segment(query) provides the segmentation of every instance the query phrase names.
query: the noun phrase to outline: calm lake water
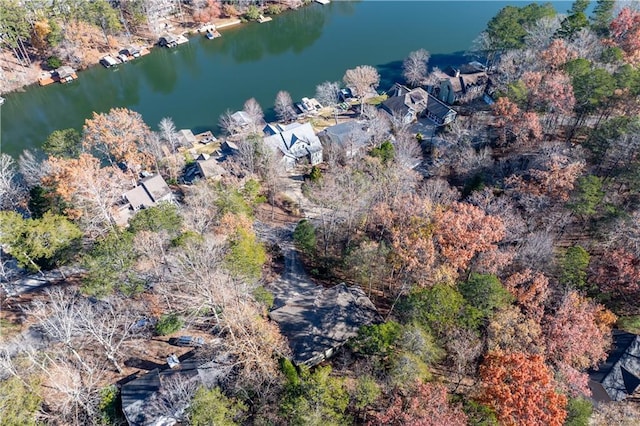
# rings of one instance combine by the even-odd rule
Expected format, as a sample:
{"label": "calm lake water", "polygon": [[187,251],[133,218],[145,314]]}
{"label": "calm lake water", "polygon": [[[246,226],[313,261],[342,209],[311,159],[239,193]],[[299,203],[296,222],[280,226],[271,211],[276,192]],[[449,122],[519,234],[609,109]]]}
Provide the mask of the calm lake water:
{"label": "calm lake water", "polygon": [[[93,112],[105,112],[114,107],[126,107],[139,112],[154,130],[162,117],[171,117],[178,128],[190,128],[198,131],[216,128],[219,116],[227,109],[238,110],[248,98],[255,97],[264,109],[268,119],[273,116],[272,106],[278,90],[287,90],[295,100],[314,95],[316,85],[327,80],[340,80],[346,69],[364,64],[377,66],[382,78],[380,89],[387,89],[400,75],[401,60],[411,51],[424,48],[432,53],[431,65],[444,66],[463,62],[462,54],[494,14],[507,4],[524,4],[516,1],[335,1],[326,6],[316,4],[274,17],[273,21],[264,24],[252,23],[221,30],[223,37],[211,40],[195,35],[188,43],[173,49],[155,48],[151,54],[111,69],[95,67],[79,74],[79,79],[68,85],[32,86],[24,92],[7,95],[1,113],[2,151],[16,157],[24,148],[38,148],[52,131],[71,127],[80,129]],[[553,2],[558,10],[564,12],[569,8],[571,2]]]}

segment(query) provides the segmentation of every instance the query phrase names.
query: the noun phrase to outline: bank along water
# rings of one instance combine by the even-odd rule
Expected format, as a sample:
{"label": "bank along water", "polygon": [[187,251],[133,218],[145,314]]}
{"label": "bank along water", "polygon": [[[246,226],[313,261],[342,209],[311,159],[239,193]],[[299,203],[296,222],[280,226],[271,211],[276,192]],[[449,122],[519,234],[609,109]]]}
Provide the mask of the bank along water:
{"label": "bank along water", "polygon": [[[264,24],[250,23],[222,30],[222,37],[210,41],[201,35],[192,37],[190,42],[172,49],[156,48],[149,55],[109,69],[97,66],[80,73],[77,80],[67,85],[31,86],[23,92],[8,94],[1,110],[2,151],[16,157],[24,148],[38,148],[53,130],[68,128],[80,128],[93,112],[105,112],[114,107],[126,107],[141,113],[146,122],[154,129],[163,117],[171,117],[178,128],[189,128],[199,131],[216,128],[219,116],[227,109],[240,110],[245,100],[254,96],[262,106],[268,118],[274,116],[271,109],[277,92],[286,89],[295,100],[314,95],[316,85],[327,80],[340,80],[346,69],[365,64],[376,66],[382,76],[381,90],[399,77],[402,59],[411,51],[424,48],[432,53],[431,64],[443,66],[463,62],[462,54],[494,14],[507,4],[524,4],[517,1],[380,1],[332,2],[328,5],[313,4],[298,10],[285,13]],[[571,2],[553,2],[559,11],[567,10]]]}

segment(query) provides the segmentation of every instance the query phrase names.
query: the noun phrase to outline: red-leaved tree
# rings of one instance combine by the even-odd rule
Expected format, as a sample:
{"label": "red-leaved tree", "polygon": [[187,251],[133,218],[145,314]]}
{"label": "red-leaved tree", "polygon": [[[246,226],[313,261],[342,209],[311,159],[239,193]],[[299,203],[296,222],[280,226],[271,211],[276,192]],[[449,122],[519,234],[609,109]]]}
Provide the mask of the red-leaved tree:
{"label": "red-leaved tree", "polygon": [[521,353],[491,353],[485,359],[480,368],[480,375],[482,386],[481,402],[493,408],[501,424],[507,425],[530,426],[562,426],[567,415],[566,408],[567,398],[563,395],[556,392],[557,385],[550,370],[545,364],[541,356]]}
{"label": "red-leaved tree", "polygon": [[590,394],[587,384],[587,375],[580,372],[590,367],[595,367],[598,363],[606,358],[606,352],[610,345],[611,325],[615,320],[615,316],[603,315],[604,308],[581,296],[576,291],[570,291],[564,297],[557,310],[546,315],[543,322],[543,331],[546,339],[547,353],[547,359],[555,365],[559,371],[562,383],[573,394],[578,393]]}
{"label": "red-leaved tree", "polygon": [[406,425],[419,426],[463,426],[467,424],[467,416],[461,409],[459,405],[451,404],[448,400],[447,388],[441,384],[417,382],[407,393],[396,389],[391,399],[391,405],[383,411],[373,415],[373,419],[368,425],[393,425],[402,426]]}
{"label": "red-leaved tree", "polygon": [[526,317],[534,320],[539,324],[544,314],[544,305],[549,293],[549,280],[545,275],[539,272],[534,272],[529,269],[525,269],[510,276],[504,281],[504,285],[515,298],[523,313]]}
{"label": "red-leaved tree", "polygon": [[610,251],[606,251],[600,258],[594,258],[591,267],[591,281],[597,285],[600,290],[613,296],[626,299],[637,297],[640,293],[640,258],[631,252],[621,248]]}
{"label": "red-leaved tree", "polygon": [[640,63],[640,11],[634,10],[628,7],[624,7],[620,12],[616,18],[610,24],[611,33],[613,40],[625,53],[626,58],[630,63],[635,64]]}

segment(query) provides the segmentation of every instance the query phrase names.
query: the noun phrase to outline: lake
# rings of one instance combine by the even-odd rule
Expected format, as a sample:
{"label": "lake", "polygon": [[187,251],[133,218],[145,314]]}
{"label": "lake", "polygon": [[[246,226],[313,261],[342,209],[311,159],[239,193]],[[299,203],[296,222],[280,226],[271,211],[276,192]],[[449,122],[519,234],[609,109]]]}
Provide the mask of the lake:
{"label": "lake", "polygon": [[[2,151],[16,157],[24,148],[38,148],[52,131],[71,127],[81,129],[84,122],[94,112],[105,112],[114,107],[127,107],[140,113],[153,130],[163,117],[171,117],[178,128],[190,128],[196,131],[216,129],[219,116],[228,109],[239,110],[248,98],[255,97],[262,106],[268,119],[273,117],[272,105],[278,90],[287,90],[295,101],[304,96],[314,97],[316,85],[326,80],[339,81],[347,69],[366,64],[376,66],[382,77],[380,89],[385,90],[400,76],[402,59],[411,51],[424,48],[432,53],[430,64],[442,67],[464,62],[463,53],[495,13],[507,4],[524,3],[513,1],[335,1],[325,6],[315,4],[274,17],[273,21],[263,24],[249,23],[221,30],[223,37],[211,40],[199,35],[192,37],[188,43],[173,49],[154,48],[151,54],[111,69],[96,66],[79,74],[79,79],[67,85],[56,84],[44,87],[32,86],[22,92],[8,94],[1,111]],[[570,2],[553,2],[558,10],[564,12],[570,7]]]}

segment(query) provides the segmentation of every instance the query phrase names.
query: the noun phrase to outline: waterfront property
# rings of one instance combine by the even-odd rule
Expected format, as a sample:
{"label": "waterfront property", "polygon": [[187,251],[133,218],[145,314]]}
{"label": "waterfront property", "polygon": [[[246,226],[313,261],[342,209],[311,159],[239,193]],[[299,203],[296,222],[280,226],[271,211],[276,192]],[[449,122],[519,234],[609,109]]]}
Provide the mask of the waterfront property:
{"label": "waterfront property", "polygon": [[54,71],[54,81],[57,77],[57,81],[64,83],[68,83],[78,78],[76,72],[72,67],[68,66],[61,66]]}
{"label": "waterfront property", "polygon": [[159,45],[163,47],[167,47],[169,48],[174,47],[178,45],[178,36],[171,34],[165,34],[159,38]]}
{"label": "waterfront property", "polygon": [[389,92],[389,98],[382,103],[381,108],[389,114],[406,124],[414,122],[421,116],[425,116],[440,126],[448,124],[454,121],[457,114],[453,109],[438,99],[421,88],[410,89],[396,82]]}
{"label": "waterfront property", "polygon": [[154,175],[148,176],[140,180],[136,187],[124,193],[122,197],[122,204],[115,206],[114,219],[118,225],[125,226],[129,220],[138,210],[151,207],[160,202],[170,201],[174,198],[171,190],[163,178],[158,174]]}
{"label": "waterfront property", "polygon": [[346,157],[352,157],[366,147],[371,139],[364,123],[357,121],[347,121],[326,128],[321,132],[317,134],[324,145],[333,144],[339,146],[345,153]]}
{"label": "waterfront property", "polygon": [[323,159],[323,155],[322,146],[310,123],[301,124],[296,122],[285,126],[279,124],[275,125],[267,125],[264,130],[266,135],[262,142],[268,147],[281,155],[281,160],[286,170],[292,169],[303,161],[308,161],[312,166],[321,163]]}
{"label": "waterfront property", "polygon": [[114,66],[118,64],[118,63],[115,58],[114,59],[111,55],[107,55],[102,58],[101,58],[99,62],[106,68],[109,68]]}
{"label": "waterfront property", "polygon": [[481,64],[477,62],[472,62],[459,68],[449,67],[445,70],[449,76],[441,81],[439,85],[435,88],[435,94],[438,99],[446,103],[451,104],[455,102],[469,102],[475,99],[482,97],[489,85],[489,78],[485,67]]}

